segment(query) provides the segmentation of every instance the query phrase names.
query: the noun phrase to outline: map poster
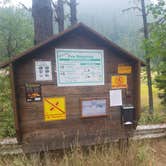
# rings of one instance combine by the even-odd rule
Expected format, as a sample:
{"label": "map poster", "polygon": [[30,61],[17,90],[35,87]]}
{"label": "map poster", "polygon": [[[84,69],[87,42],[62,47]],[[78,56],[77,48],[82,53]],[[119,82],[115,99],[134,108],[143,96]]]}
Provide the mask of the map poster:
{"label": "map poster", "polygon": [[66,118],[66,112],[65,97],[53,97],[51,98],[44,98],[44,117],[45,121],[63,120],[67,119]]}
{"label": "map poster", "polygon": [[90,98],[88,99],[82,99],[81,102],[82,112],[82,116],[83,118],[90,117],[105,116],[107,115],[107,99],[105,98]]}
{"label": "map poster", "polygon": [[127,80],[127,76],[125,75],[115,75],[117,76],[112,76],[111,82],[112,88],[113,89],[117,89],[128,88]]}
{"label": "map poster", "polygon": [[26,83],[25,85],[26,97],[26,101],[29,102],[34,102],[41,101],[42,100],[41,93],[41,85],[36,83]]}
{"label": "map poster", "polygon": [[104,85],[104,51],[102,50],[94,50],[74,49],[56,49],[56,61],[57,81],[57,85],[60,86],[87,86]]}

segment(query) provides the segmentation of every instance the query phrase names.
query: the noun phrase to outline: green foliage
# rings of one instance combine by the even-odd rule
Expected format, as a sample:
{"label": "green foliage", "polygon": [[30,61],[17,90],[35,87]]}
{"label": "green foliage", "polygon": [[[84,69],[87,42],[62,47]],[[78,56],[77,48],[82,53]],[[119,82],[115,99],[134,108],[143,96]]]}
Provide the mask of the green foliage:
{"label": "green foliage", "polygon": [[15,137],[15,132],[14,123],[13,114],[12,110],[6,110],[8,111],[0,112],[0,138],[13,137]]}
{"label": "green foliage", "polygon": [[161,63],[159,67],[161,67],[160,72],[161,73],[157,76],[156,77],[156,84],[159,89],[160,89],[159,96],[162,100],[162,104],[166,106],[166,70],[165,66],[166,68],[166,63],[162,62],[164,63]]}
{"label": "green foliage", "polygon": [[140,117],[139,123],[140,125],[155,124],[162,123],[166,123],[166,113],[161,111],[159,112],[155,112],[153,113],[155,114],[151,115],[146,111],[141,114],[141,119]]}
{"label": "green foliage", "polygon": [[13,7],[15,8],[9,7],[1,7],[0,10],[0,60],[5,60],[18,53],[21,52],[30,47],[33,45],[33,24],[31,16],[28,12],[20,8]]}
{"label": "green foliage", "polygon": [[[8,59],[12,56],[17,54],[32,46],[33,44],[33,24],[31,16],[31,14],[24,10],[20,8],[12,7],[1,7],[0,10],[0,62],[1,62]],[[10,137],[15,136],[14,122],[13,117],[13,112],[11,106],[11,98],[10,81],[8,75],[8,71],[2,71],[2,73],[0,73],[0,137]]]}
{"label": "green foliage", "polygon": [[10,82],[8,74],[8,71],[3,71],[0,75],[0,137],[10,137],[15,136],[14,122],[12,109],[11,106],[11,95]]}
{"label": "green foliage", "polygon": [[166,10],[165,5],[166,5],[164,0],[158,0],[157,4],[150,4],[148,7],[148,11],[151,12],[154,18],[157,19],[159,18],[159,16],[165,17],[166,15]]}
{"label": "green foliage", "polygon": [[165,106],[166,104],[166,67],[165,69],[166,63],[166,21],[166,4],[164,0],[158,0],[158,3],[154,5],[155,4],[151,4],[148,9],[150,13],[154,16],[155,22],[152,23],[150,29],[151,29],[150,33],[150,37],[148,41],[146,41],[146,46],[147,44],[149,51],[150,49],[150,55],[154,60],[156,64],[153,68],[157,71],[157,75],[155,79],[156,83],[156,85],[159,89],[161,91],[159,96],[162,98],[162,102]]}
{"label": "green foliage", "polygon": [[0,112],[2,112],[6,111],[11,110],[11,92],[10,85],[10,81],[8,73],[8,71],[2,71],[2,73],[0,75]]}

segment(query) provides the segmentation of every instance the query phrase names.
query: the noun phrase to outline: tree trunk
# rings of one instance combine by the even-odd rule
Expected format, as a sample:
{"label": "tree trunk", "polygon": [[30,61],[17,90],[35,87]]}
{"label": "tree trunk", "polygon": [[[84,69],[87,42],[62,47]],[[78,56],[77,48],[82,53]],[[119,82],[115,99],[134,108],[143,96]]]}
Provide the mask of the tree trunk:
{"label": "tree trunk", "polygon": [[[149,54],[149,52],[147,48],[145,46],[146,65],[147,81],[148,87],[149,103],[149,113],[152,114],[154,110],[153,105],[153,99],[152,84],[151,71],[150,58],[146,56],[150,55]],[[145,39],[148,39],[149,37],[148,31],[147,16],[145,6],[145,1],[143,0],[141,0],[142,12],[143,19],[144,31],[144,35]]]}
{"label": "tree trunk", "polygon": [[37,44],[45,40],[49,37],[53,35],[52,14],[52,9],[50,0],[32,0],[32,14],[34,21],[34,31],[35,35],[34,40],[34,44]]}
{"label": "tree trunk", "polygon": [[71,20],[71,25],[73,25],[77,24],[77,5],[76,0],[70,0],[70,9],[71,15],[70,22]]}
{"label": "tree trunk", "polygon": [[59,32],[65,31],[64,30],[64,7],[63,0],[58,0],[57,5],[57,9],[56,13],[57,11],[57,16],[58,26]]}

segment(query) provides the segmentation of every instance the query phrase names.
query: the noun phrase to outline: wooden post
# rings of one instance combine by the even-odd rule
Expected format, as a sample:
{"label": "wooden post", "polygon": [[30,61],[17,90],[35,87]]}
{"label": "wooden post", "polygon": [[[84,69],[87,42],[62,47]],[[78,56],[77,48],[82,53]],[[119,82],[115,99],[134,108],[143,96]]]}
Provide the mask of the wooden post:
{"label": "wooden post", "polygon": [[139,62],[137,62],[135,66],[135,77],[134,79],[135,85],[134,89],[135,93],[135,98],[134,96],[135,100],[135,120],[138,121],[140,116],[141,106],[141,98],[140,94],[141,88],[141,79],[140,81],[141,77],[140,79],[141,67],[141,63]]}
{"label": "wooden post", "polygon": [[22,143],[21,142],[22,137],[21,139],[21,133],[19,116],[17,108],[17,102],[16,95],[15,86],[14,71],[13,69],[14,67],[12,63],[10,65],[10,78],[11,82],[12,98],[12,106],[14,114],[14,118],[15,124],[16,135],[18,143]]}
{"label": "wooden post", "polygon": [[58,26],[59,32],[65,31],[64,30],[64,4],[62,3],[65,3],[61,0],[58,0],[57,5],[57,12]]}

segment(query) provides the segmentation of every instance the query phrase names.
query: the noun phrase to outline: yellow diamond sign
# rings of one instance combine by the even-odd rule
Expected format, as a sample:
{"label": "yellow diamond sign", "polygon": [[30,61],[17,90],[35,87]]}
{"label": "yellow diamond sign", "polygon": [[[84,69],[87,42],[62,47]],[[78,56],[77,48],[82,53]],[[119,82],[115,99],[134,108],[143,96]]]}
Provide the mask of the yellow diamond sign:
{"label": "yellow diamond sign", "polygon": [[44,115],[45,121],[61,120],[65,120],[66,118],[66,112],[65,97],[54,97],[52,98],[44,98]]}

